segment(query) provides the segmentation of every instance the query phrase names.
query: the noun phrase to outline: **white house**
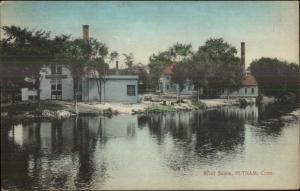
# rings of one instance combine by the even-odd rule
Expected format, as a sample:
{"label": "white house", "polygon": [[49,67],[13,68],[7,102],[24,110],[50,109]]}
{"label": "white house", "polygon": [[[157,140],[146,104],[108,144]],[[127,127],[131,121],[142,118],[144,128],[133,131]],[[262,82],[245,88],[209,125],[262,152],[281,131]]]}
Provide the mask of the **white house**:
{"label": "white house", "polygon": [[49,67],[45,67],[41,72],[42,76],[42,79],[40,85],[40,89],[41,91],[40,96],[41,100],[51,99],[54,100],[71,100],[74,98],[73,85],[73,79],[71,75],[70,71],[68,68],[64,67],[60,64],[53,64]]}
{"label": "white house", "polygon": [[[73,99],[74,95],[73,90],[73,79],[69,70],[65,67],[64,67],[60,64],[53,64],[50,66],[45,66],[41,69],[40,74],[41,74],[40,89],[41,90],[40,95],[40,99],[43,100],[51,99],[54,100],[69,100]],[[22,99],[23,101],[33,99],[37,96],[37,91],[33,89],[23,88],[21,89]]]}

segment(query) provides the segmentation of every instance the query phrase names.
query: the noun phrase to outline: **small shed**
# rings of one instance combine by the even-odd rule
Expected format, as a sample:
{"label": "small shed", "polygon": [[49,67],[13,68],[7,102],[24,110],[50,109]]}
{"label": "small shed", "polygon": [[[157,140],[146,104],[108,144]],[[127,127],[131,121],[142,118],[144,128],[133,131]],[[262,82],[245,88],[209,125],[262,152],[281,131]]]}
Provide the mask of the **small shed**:
{"label": "small shed", "polygon": [[94,101],[109,102],[132,103],[138,103],[138,75],[107,75],[100,77],[88,77],[83,81],[82,88],[82,101]]}

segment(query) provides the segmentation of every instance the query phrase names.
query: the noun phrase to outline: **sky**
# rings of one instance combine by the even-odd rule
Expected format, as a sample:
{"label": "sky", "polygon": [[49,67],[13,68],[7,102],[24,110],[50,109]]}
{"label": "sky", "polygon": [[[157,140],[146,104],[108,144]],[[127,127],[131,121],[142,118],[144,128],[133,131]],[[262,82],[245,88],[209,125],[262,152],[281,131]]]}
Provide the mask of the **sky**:
{"label": "sky", "polygon": [[194,52],[210,38],[222,38],[227,42],[236,47],[240,57],[240,42],[246,42],[246,67],[255,59],[263,57],[274,57],[299,64],[299,2],[295,1],[285,2],[281,1],[267,2],[250,1],[246,2],[238,1],[218,1],[210,2],[206,1],[176,2],[160,2],[156,1],[148,2],[82,2],[68,2],[64,1],[56,2],[37,1],[31,2],[1,2],[0,13],[1,26],[16,25],[22,27],[41,29],[49,31],[54,35],[68,34],[75,38],[82,37],[82,25],[88,24],[90,28],[90,36],[107,45],[111,51],[116,50],[121,54],[133,52],[136,63],[148,64],[150,55],[166,50],[175,43],[192,43]]}

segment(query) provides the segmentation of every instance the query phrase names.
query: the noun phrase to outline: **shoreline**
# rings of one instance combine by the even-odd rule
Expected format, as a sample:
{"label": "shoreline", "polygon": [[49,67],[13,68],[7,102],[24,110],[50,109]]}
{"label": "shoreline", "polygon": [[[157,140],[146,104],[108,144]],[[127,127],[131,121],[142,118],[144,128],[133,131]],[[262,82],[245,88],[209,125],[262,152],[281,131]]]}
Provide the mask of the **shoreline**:
{"label": "shoreline", "polygon": [[[1,119],[19,120],[26,119],[64,119],[76,116],[96,116],[100,115],[107,116],[112,116],[120,114],[129,114],[152,113],[159,113],[170,112],[187,111],[200,110],[217,109],[222,107],[229,106],[240,105],[240,98],[232,98],[230,99],[201,99],[199,103],[194,100],[188,99],[183,99],[183,103],[178,103],[174,101],[170,100],[166,101],[142,101],[139,103],[131,104],[119,103],[115,103],[83,102],[78,102],[78,114],[76,114],[74,105],[74,101],[57,101],[49,100],[41,101],[41,105],[38,109],[36,102],[21,102],[14,105],[1,105]],[[253,102],[249,102],[249,104],[253,104]]]}

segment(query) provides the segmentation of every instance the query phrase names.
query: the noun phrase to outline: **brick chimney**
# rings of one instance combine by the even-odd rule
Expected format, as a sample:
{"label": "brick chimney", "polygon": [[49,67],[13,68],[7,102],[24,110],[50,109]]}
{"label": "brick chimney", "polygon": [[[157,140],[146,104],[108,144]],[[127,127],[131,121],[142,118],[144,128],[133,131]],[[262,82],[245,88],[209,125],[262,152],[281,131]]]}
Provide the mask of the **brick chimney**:
{"label": "brick chimney", "polygon": [[241,42],[241,61],[240,66],[243,71],[245,71],[245,42]]}
{"label": "brick chimney", "polygon": [[116,61],[116,70],[115,74],[118,75],[119,74],[118,65],[118,61]]}
{"label": "brick chimney", "polygon": [[83,40],[85,45],[87,45],[89,42],[89,25],[83,25]]}

